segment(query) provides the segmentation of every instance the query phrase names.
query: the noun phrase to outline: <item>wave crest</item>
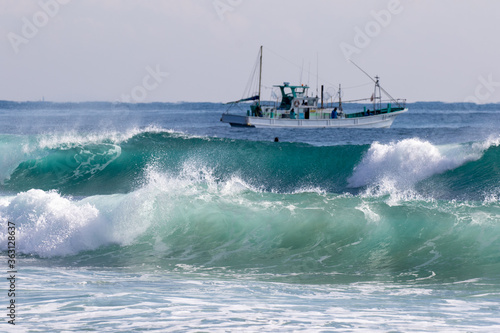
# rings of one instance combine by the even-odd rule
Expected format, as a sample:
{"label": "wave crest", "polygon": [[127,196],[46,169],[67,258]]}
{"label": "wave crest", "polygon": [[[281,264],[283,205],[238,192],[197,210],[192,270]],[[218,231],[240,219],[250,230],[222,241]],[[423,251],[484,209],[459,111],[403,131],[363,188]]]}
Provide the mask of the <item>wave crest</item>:
{"label": "wave crest", "polygon": [[374,142],[364,156],[360,163],[355,167],[352,175],[348,180],[349,186],[354,188],[368,186],[368,192],[372,194],[376,193],[381,194],[392,193],[404,191],[412,191],[417,183],[432,176],[454,169],[468,162],[479,160],[483,155],[485,150],[494,145],[495,141],[480,144],[464,145],[450,145],[438,146],[426,141],[413,138],[387,144]]}

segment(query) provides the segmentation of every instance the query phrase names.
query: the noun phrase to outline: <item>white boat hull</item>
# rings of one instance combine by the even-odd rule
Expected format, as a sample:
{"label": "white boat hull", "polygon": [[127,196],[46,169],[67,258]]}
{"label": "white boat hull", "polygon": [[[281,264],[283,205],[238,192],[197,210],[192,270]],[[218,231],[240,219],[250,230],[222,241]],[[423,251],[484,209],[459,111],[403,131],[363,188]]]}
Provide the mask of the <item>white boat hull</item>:
{"label": "white boat hull", "polygon": [[409,110],[404,108],[403,110],[394,112],[368,116],[353,118],[323,119],[290,119],[286,118],[282,119],[278,119],[229,114],[227,113],[222,115],[221,121],[230,124],[231,126],[264,128],[269,127],[298,128],[389,128],[397,116]]}

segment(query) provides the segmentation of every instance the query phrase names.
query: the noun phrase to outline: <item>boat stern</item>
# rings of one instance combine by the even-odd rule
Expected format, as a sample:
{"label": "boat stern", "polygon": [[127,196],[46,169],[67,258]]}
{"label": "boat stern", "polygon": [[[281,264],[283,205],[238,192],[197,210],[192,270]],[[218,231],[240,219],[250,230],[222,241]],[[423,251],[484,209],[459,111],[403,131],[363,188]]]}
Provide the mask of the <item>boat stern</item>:
{"label": "boat stern", "polygon": [[228,113],[224,113],[221,118],[220,121],[225,123],[229,123],[231,126],[238,127],[254,127],[256,126],[252,125],[248,116],[230,114]]}

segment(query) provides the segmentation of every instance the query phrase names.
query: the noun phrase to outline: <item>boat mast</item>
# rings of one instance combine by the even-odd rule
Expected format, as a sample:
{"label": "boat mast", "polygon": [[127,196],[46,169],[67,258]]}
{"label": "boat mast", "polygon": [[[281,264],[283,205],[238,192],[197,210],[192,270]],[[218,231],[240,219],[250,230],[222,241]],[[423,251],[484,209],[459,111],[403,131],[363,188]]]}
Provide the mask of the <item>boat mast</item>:
{"label": "boat mast", "polygon": [[321,85],[321,109],[325,108],[324,107],[324,87],[325,86]]}
{"label": "boat mast", "polygon": [[340,112],[342,111],[342,107],[341,92],[341,84],[339,84],[339,93],[338,91],[339,99],[339,110]]}
{"label": "boat mast", "polygon": [[261,87],[262,69],[262,55],[263,47],[261,44],[260,51],[260,64],[259,69],[260,67],[259,78],[259,101],[259,106],[261,103]]}

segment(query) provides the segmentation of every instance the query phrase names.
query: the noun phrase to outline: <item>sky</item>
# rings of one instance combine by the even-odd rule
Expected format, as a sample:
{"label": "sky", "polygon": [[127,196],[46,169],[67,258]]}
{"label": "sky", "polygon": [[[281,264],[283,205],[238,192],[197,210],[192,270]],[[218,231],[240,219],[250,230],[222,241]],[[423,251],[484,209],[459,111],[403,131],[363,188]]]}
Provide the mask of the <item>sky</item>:
{"label": "sky", "polygon": [[341,0],[38,0],[0,0],[0,100],[74,102],[90,101],[155,102],[226,102],[242,98],[257,58],[259,47],[263,44],[263,97],[271,95],[272,86],[287,81],[293,84],[308,84],[314,94],[320,84],[332,95],[342,83],[344,100],[369,97],[373,90],[370,79],[351,63],[349,58],[371,76],[378,75],[383,88],[396,98],[406,98],[409,102],[426,101],[500,103],[500,0],[369,0],[363,1]]}

